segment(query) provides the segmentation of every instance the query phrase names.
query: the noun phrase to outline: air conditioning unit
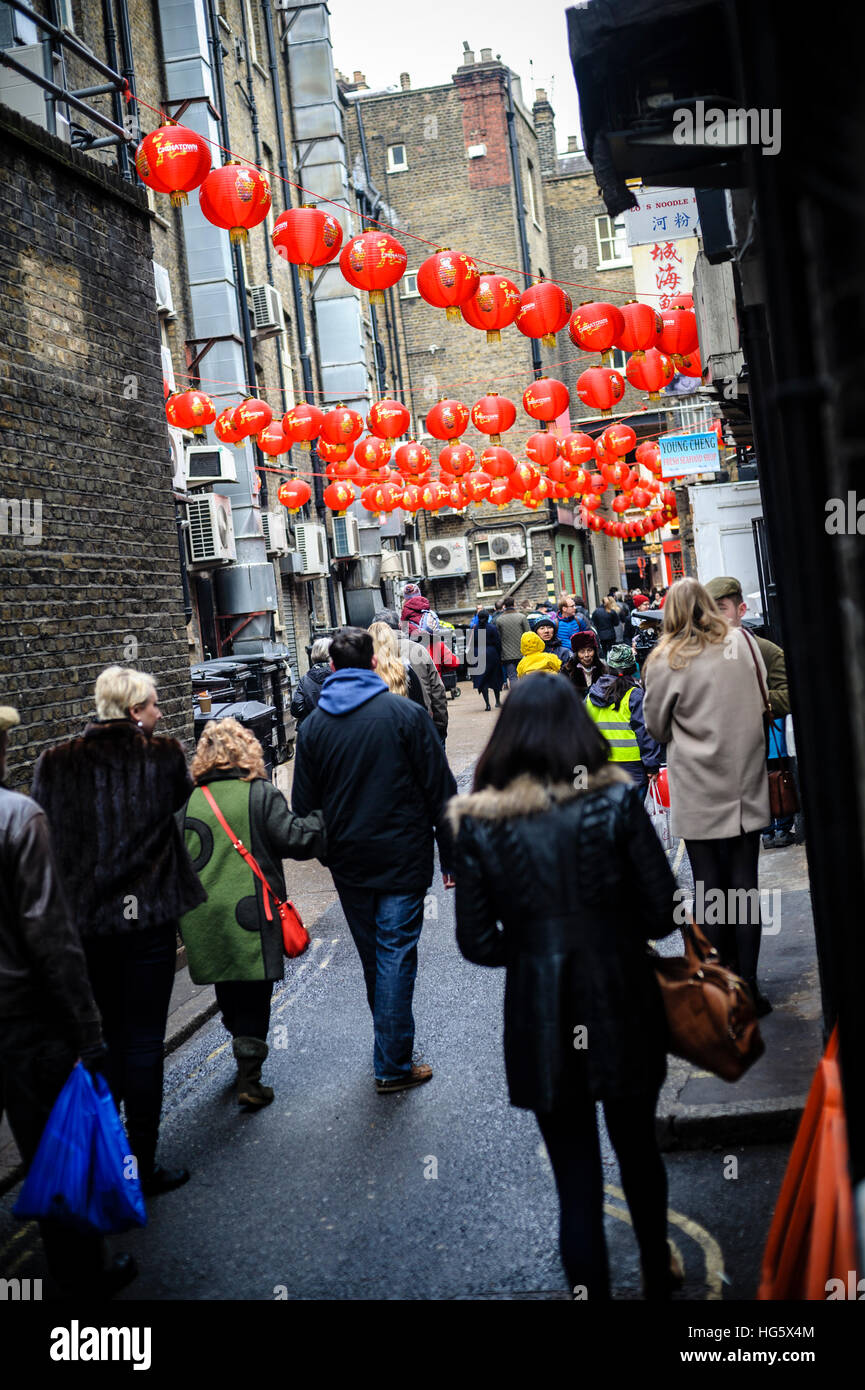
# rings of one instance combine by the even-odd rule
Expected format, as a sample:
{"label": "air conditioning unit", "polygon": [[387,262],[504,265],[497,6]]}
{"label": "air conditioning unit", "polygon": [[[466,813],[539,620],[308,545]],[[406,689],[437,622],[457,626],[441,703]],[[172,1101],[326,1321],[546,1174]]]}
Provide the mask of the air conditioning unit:
{"label": "air conditioning unit", "polygon": [[423,554],[421,546],[419,542],[415,541],[410,543],[406,551],[401,552],[409,557],[408,561],[409,567],[407,573],[420,577],[424,576],[423,558]]}
{"label": "air conditioning unit", "polygon": [[221,445],[197,445],[186,448],[186,479],[188,487],[220,482],[237,483],[236,459],[231,450]]}
{"label": "air conditioning unit", "polygon": [[357,519],[351,515],[333,517],[333,541],[334,557],[339,558],[354,558],[360,556],[359,529]]}
{"label": "air conditioning unit", "polygon": [[329,565],[327,551],[325,527],[321,523],[304,522],[294,524],[295,546],[301,557],[301,573],[305,575],[326,575]]}
{"label": "air conditioning unit", "polygon": [[289,547],[287,536],[286,519],[284,512],[262,510],[260,514],[263,534],[265,539],[267,554],[271,556],[280,556],[288,553]]}
{"label": "air conditioning unit", "polygon": [[208,493],[189,499],[187,503],[189,525],[187,531],[188,550],[190,566],[211,566],[236,560],[235,538],[230,500],[222,494]]}
{"label": "air conditioning unit", "polygon": [[172,318],[176,317],[173,302],[169,270],[153,260],[154,279],[155,283],[157,313]]}
{"label": "air conditioning unit", "polygon": [[525,542],[521,533],[515,533],[491,534],[488,540],[490,556],[497,561],[521,558],[525,555]]}
{"label": "air conditioning unit", "polygon": [[427,575],[432,579],[458,575],[467,575],[470,571],[467,540],[461,537],[426,542]]}
{"label": "air conditioning unit", "polygon": [[268,335],[283,331],[285,326],[282,301],[279,292],[270,284],[262,284],[251,287],[253,321],[255,330],[258,335]]}

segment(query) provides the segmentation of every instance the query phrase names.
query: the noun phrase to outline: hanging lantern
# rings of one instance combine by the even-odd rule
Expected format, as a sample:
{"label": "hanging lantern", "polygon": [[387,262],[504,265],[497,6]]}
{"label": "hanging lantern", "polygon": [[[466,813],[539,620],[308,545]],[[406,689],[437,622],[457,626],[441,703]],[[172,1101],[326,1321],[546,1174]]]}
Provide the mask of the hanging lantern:
{"label": "hanging lantern", "polygon": [[572,432],[562,438],[559,444],[560,453],[567,461],[581,468],[596,458],[595,441],[585,433],[579,432]]}
{"label": "hanging lantern", "polygon": [[555,457],[546,467],[546,474],[554,484],[566,484],[570,485],[577,472],[576,467],[561,457]]}
{"label": "hanging lantern", "polygon": [[699,350],[695,350],[681,358],[678,364],[678,371],[684,376],[702,379],[703,369]]}
{"label": "hanging lantern", "polygon": [[675,365],[680,368],[681,360],[690,353],[698,349],[698,334],[695,310],[678,306],[661,311],[662,330],[656,346],[671,357]]}
{"label": "hanging lantern", "polygon": [[[481,503],[487,498],[496,482],[486,473],[478,470],[466,476],[462,485],[464,494],[469,501],[476,503]],[[500,482],[504,480],[496,480]]]}
{"label": "hanging lantern", "polygon": [[326,463],[331,462],[340,462],[348,460],[352,453],[352,443],[332,444],[321,438],[317,445],[317,451],[320,459]]}
{"label": "hanging lantern", "polygon": [[329,509],[341,515],[356,499],[355,489],[349,481],[333,481],[325,488],[322,495],[324,503]]}
{"label": "hanging lantern", "polygon": [[309,484],[301,479],[295,478],[282,483],[279,487],[277,493],[278,501],[292,514],[297,512],[311,500],[311,490]]}
{"label": "hanging lantern", "polygon": [[290,450],[292,442],[286,437],[280,422],[273,421],[256,436],[256,441],[262,452],[271,457],[275,457]]}
{"label": "hanging lantern", "polygon": [[665,525],[665,516],[663,510],[659,509],[655,509],[650,514],[655,529],[659,529]]}
{"label": "hanging lantern", "polygon": [[584,468],[577,467],[569,481],[575,495],[581,494],[585,492],[589,489],[590,475]]}
{"label": "hanging lantern", "polygon": [[352,286],[368,292],[371,306],[384,304],[384,290],[396,284],[403,274],[407,264],[407,254],[401,244],[393,237],[379,230],[370,230],[350,240],[340,254],[339,263],[343,276]]}
{"label": "hanging lantern", "polygon": [[467,444],[458,443],[444,447],[441,451],[439,457],[440,469],[444,469],[457,478],[469,473],[476,463],[476,454]]}
{"label": "hanging lantern", "polygon": [[532,491],[533,495],[539,502],[547,499],[553,496],[555,489],[555,485],[552,479],[542,474],[538,482]]}
{"label": "hanging lantern", "polygon": [[282,423],[284,432],[293,444],[297,444],[302,451],[309,451],[312,440],[318,438],[325,413],[318,408],[302,402],[294,406],[283,415]]}
{"label": "hanging lantern", "polygon": [[391,454],[391,443],[371,435],[359,441],[354,450],[354,458],[361,467],[369,469],[384,468],[389,461]]}
{"label": "hanging lantern", "polygon": [[404,434],[410,424],[411,419],[410,412],[404,404],[393,399],[384,398],[376,402],[371,406],[367,419],[367,425],[373,435],[381,439],[394,439]]}
{"label": "hanging lantern", "polygon": [[300,207],[287,209],[276,220],[272,234],[272,242],[278,255],[290,263],[297,265],[301,276],[311,281],[314,276],[314,269],[332,261],[338,253],[342,243],[343,233],[341,225],[333,215],[310,204],[304,204]]}
{"label": "hanging lantern", "polygon": [[671,299],[668,307],[672,308],[677,307],[694,309],[693,295],[688,293],[677,296]]}
{"label": "hanging lantern", "polygon": [[480,284],[480,273],[476,262],[469,256],[454,252],[449,248],[440,248],[436,253],[421,264],[416,277],[417,289],[421,297],[433,307],[445,309],[448,321],[459,321],[461,306],[474,296]]}
{"label": "hanging lantern", "polygon": [[510,451],[500,446],[494,446],[486,449],[481,453],[479,466],[481,470],[492,478],[503,478],[508,477],[515,471],[516,461]]}
{"label": "hanging lantern", "polygon": [[477,400],[471,410],[471,420],[480,432],[488,435],[492,444],[497,445],[501,444],[501,435],[511,428],[516,418],[516,407],[512,401],[495,393],[490,393]]}
{"label": "hanging lantern", "polygon": [[395,509],[401,505],[402,497],[402,489],[397,490],[389,483],[373,483],[368,485],[363,489],[360,499],[361,503],[366,510],[373,513],[386,513]]}
{"label": "hanging lantern", "polygon": [[432,457],[429,450],[424,446],[415,441],[410,441],[399,446],[396,450],[394,457],[395,468],[404,476],[414,478],[418,475],[430,470],[432,466]]}
{"label": "hanging lantern", "polygon": [[271,407],[264,401],[255,397],[248,397],[234,408],[232,420],[241,437],[244,438],[261,433],[272,422],[273,416]]}
{"label": "hanging lantern", "polygon": [[325,473],[329,480],[333,481],[344,480],[355,480],[361,475],[361,468],[352,458],[325,463]]}
{"label": "hanging lantern", "polygon": [[429,412],[426,418],[426,429],[435,438],[443,441],[457,442],[469,423],[470,415],[468,407],[462,402],[452,399],[442,398]]}
{"label": "hanging lantern", "polygon": [[135,167],[141,181],[155,192],[169,194],[172,207],[179,207],[188,204],[188,193],[200,185],[211,170],[211,157],[209,145],[198,133],[184,126],[170,122],[144,137],[136,150]]}
{"label": "hanging lantern", "polygon": [[190,430],[196,435],[203,435],[205,427],[214,422],[217,413],[211,397],[202,391],[192,389],[170,395],[165,404],[166,416],[169,424],[182,430]]}
{"label": "hanging lantern", "polygon": [[523,499],[536,488],[540,479],[540,471],[533,465],[524,463],[516,464],[514,469],[508,478],[508,485],[513,499]]}
{"label": "hanging lantern", "polygon": [[605,450],[619,458],[623,457],[635,447],[637,441],[635,431],[626,424],[617,423],[608,427],[599,438]]}
{"label": "hanging lantern", "polygon": [[637,351],[629,358],[626,368],[626,375],[629,383],[637,389],[649,392],[649,401],[660,401],[660,391],[672,382],[675,371],[671,358],[654,347],[643,351]]}
{"label": "hanging lantern", "polygon": [[363,428],[363,420],[359,413],[341,405],[325,413],[321,425],[320,436],[323,441],[332,444],[352,443],[361,435]]}
{"label": "hanging lantern", "polygon": [[527,414],[534,419],[546,422],[553,421],[569,409],[570,395],[564,383],[554,378],[542,377],[532,383],[523,394],[523,406]]}
{"label": "hanging lantern", "polygon": [[601,496],[594,492],[587,492],[582,499],[582,508],[588,511],[593,511],[598,509],[601,505]]}
{"label": "hanging lantern", "polygon": [[455,481],[445,488],[448,499],[447,504],[457,511],[463,511],[467,505],[469,500],[465,495],[460,481]]}
{"label": "hanging lantern", "polygon": [[632,492],[635,487],[639,485],[640,479],[638,471],[634,469],[629,469],[628,475],[622,485],[625,491]]}
{"label": "hanging lantern", "polygon": [[622,314],[618,307],[611,303],[590,301],[580,304],[571,317],[568,326],[569,335],[573,343],[583,351],[601,353],[602,363],[606,365],[610,359],[610,350],[623,328]]}
{"label": "hanging lantern", "polygon": [[611,504],[612,509],[616,514],[621,515],[631,507],[632,503],[629,494],[621,493],[614,497]]}
{"label": "hanging lantern", "polygon": [[199,201],[202,213],[210,223],[229,231],[231,242],[245,242],[248,238],[248,230],[264,221],[271,207],[271,193],[269,179],[263,171],[255,167],[241,164],[239,160],[232,160],[221,167],[211,170],[199,189]]}
{"label": "hanging lantern", "polygon": [[630,470],[627,464],[619,461],[611,464],[606,462],[601,464],[600,471],[607,483],[613,486],[622,486],[629,476]]}
{"label": "hanging lantern", "polygon": [[667,488],[661,492],[661,500],[665,507],[674,508],[677,506],[676,496],[674,490]]}
{"label": "hanging lantern", "polygon": [[543,345],[550,347],[555,346],[555,335],[565,327],[572,310],[572,300],[557,284],[547,280],[541,280],[524,291],[520,298],[520,304],[515,320],[516,328],[529,338],[541,338]]}
{"label": "hanging lantern", "polygon": [[661,455],[658,443],[654,441],[645,441],[637,447],[635,456],[638,463],[657,477],[661,476]]}
{"label": "hanging lantern", "polygon": [[662,328],[661,318],[655,309],[648,305],[634,300],[628,300],[620,309],[624,327],[615,339],[615,347],[629,353],[657,346],[658,338]]}
{"label": "hanging lantern", "polygon": [[603,445],[599,437],[595,443],[595,452],[597,461],[601,465],[611,466],[618,461],[617,456],[606,449]]}
{"label": "hanging lantern", "polygon": [[589,491],[600,496],[606,491],[608,484],[606,480],[601,473],[593,473],[589,479]]}
{"label": "hanging lantern", "polygon": [[492,481],[486,500],[491,504],[501,509],[511,506],[513,499],[507,478],[499,478]]}
{"label": "hanging lantern", "polygon": [[223,409],[217,417],[214,424],[214,432],[221,443],[235,445],[241,442],[244,437],[234,424],[233,417],[236,406],[232,405]]}
{"label": "hanging lantern", "polygon": [[530,461],[543,469],[547,469],[559,456],[559,442],[555,435],[547,431],[532,434],[526,441],[525,452]]}
{"label": "hanging lantern", "polygon": [[633,503],[635,507],[643,509],[651,503],[652,499],[652,494],[645,488],[639,486],[633,490]]}
{"label": "hanging lantern", "polygon": [[513,282],[500,275],[481,275],[476,293],[465,303],[460,306],[461,315],[469,325],[478,330],[486,330],[488,343],[499,342],[502,329],[514,322],[520,306],[520,292]]}
{"label": "hanging lantern", "polygon": [[450,505],[448,489],[443,486],[440,482],[433,480],[421,488],[421,507],[425,510],[436,513],[442,506]]}
{"label": "hanging lantern", "polygon": [[402,509],[413,513],[419,510],[421,506],[421,488],[415,484],[405,484],[402,493],[402,499],[400,505]]}
{"label": "hanging lantern", "polygon": [[614,406],[621,400],[625,389],[625,380],[617,370],[603,367],[592,367],[582,373],[577,382],[577,392],[583,404],[597,411],[603,415],[610,415]]}

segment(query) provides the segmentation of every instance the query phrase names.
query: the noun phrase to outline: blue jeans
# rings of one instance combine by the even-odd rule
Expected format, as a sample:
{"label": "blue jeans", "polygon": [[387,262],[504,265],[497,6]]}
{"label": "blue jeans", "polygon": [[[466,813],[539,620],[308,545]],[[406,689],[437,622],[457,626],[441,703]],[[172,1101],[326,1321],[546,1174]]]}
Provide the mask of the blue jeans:
{"label": "blue jeans", "polygon": [[518,678],[517,673],[518,659],[514,661],[503,661],[504,676],[507,681],[509,689],[515,686]]}
{"label": "blue jeans", "polygon": [[411,1073],[415,1027],[412,1009],[413,988],[417,971],[417,945],[423,921],[424,894],[391,894],[335,882],[341,905],[361,960],[374,1027],[374,1072],[377,1080],[395,1080]]}

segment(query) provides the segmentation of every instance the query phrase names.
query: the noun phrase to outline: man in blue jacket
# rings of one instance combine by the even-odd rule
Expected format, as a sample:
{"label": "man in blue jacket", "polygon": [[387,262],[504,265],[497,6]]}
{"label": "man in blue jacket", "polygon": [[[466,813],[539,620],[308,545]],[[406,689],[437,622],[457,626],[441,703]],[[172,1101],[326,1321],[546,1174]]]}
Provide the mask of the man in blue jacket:
{"label": "man in blue jacket", "polygon": [[433,844],[437,839],[445,888],[454,887],[450,871],[451,835],[443,810],[457,788],[435,728],[423,708],[390,691],[376,671],[371,634],[362,629],[347,626],[334,635],[330,648],[331,674],[324,682],[317,707],[298,732],[291,805],[299,815],[321,808],[328,833],[328,865],[361,960],[374,1027],[374,1072],[379,1095],[422,1084],[433,1076],[430,1065],[412,1065],[414,1030],[412,1002],[425,897],[434,871]]}

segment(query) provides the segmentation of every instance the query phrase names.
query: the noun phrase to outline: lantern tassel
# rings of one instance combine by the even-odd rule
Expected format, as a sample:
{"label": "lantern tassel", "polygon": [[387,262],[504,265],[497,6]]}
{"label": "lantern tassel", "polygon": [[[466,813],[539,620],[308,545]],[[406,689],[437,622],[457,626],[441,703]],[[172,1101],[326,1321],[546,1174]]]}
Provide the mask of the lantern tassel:
{"label": "lantern tassel", "polygon": [[369,300],[371,305],[384,305],[384,295],[382,290],[378,289],[373,289],[369,294]]}
{"label": "lantern tassel", "polygon": [[248,235],[246,227],[232,227],[229,232],[230,240],[232,244],[244,243],[248,241]]}
{"label": "lantern tassel", "polygon": [[541,341],[543,345],[547,347],[554,347],[556,343],[556,339],[555,334],[551,333],[542,335]]}
{"label": "lantern tassel", "polygon": [[311,450],[311,444],[309,440],[296,441],[296,445],[301,451],[309,453]]}
{"label": "lantern tassel", "polygon": [[501,342],[501,336],[500,331],[496,329],[497,330],[487,330],[486,336],[488,345],[494,343]]}
{"label": "lantern tassel", "polygon": [[300,277],[310,282],[312,282],[314,278],[314,269],[311,264],[303,263],[298,266]]}
{"label": "lantern tassel", "polygon": [[186,191],[182,190],[173,190],[170,195],[170,202],[172,207],[177,208],[188,205],[188,195]]}
{"label": "lantern tassel", "polygon": [[446,311],[446,317],[448,322],[459,322],[462,317],[458,306],[447,306]]}
{"label": "lantern tassel", "polygon": [[495,434],[490,436],[490,440],[491,444],[497,446],[501,445],[501,435]]}

